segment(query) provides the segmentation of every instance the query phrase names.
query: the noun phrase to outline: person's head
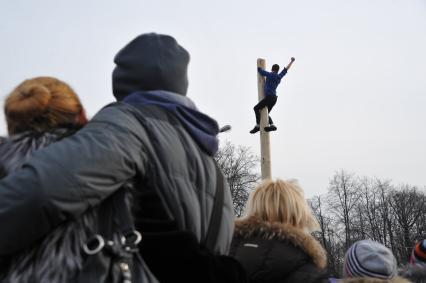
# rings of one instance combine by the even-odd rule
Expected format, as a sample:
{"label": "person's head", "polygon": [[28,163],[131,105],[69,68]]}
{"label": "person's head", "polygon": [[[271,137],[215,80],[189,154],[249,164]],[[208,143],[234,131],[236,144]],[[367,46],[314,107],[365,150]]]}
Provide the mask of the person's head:
{"label": "person's head", "polygon": [[77,95],[69,85],[53,77],[38,77],[26,80],[20,84],[7,96],[4,107],[4,111],[7,123],[9,135],[11,135],[30,130],[40,132],[59,127],[80,127],[87,123],[87,121],[83,107]]}
{"label": "person's head", "polygon": [[125,97],[133,92],[139,91],[160,90],[165,90],[186,96],[188,86],[187,69],[190,57],[188,52],[182,47],[177,42],[172,36],[153,33],[139,35],[118,52],[114,59],[116,66],[112,75],[113,92],[116,99],[120,101]]}
{"label": "person's head", "polygon": [[312,214],[308,204],[304,197],[303,191],[296,180],[284,181],[279,179],[275,181],[271,180],[267,180],[260,184],[250,195],[246,209],[245,216],[247,217],[254,216],[266,222],[278,222],[291,225],[311,232],[317,230],[319,227],[318,223]]}
{"label": "person's head", "polygon": [[421,265],[426,267],[426,239],[420,241],[414,246],[410,259],[410,263],[413,265]]}
{"label": "person's head", "polygon": [[391,279],[397,276],[397,262],[391,250],[379,243],[371,240],[362,240],[353,244],[347,251],[344,258],[343,275],[348,278],[361,277],[368,277],[382,279]]}
{"label": "person's head", "polygon": [[271,72],[278,73],[279,72],[280,66],[278,64],[274,64],[271,69],[273,71]]}

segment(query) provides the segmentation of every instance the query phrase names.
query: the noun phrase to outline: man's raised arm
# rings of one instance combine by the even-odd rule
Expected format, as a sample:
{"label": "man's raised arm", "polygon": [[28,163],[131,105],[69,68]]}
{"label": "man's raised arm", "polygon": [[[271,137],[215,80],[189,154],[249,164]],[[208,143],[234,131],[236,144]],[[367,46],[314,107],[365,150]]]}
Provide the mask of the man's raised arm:
{"label": "man's raised arm", "polygon": [[292,56],[291,59],[288,65],[280,72],[279,76],[282,78],[284,77],[289,69],[292,65],[295,60],[294,56],[293,58]]}
{"label": "man's raised arm", "polygon": [[286,67],[287,71],[289,70],[295,60],[294,56],[293,58],[292,56],[291,59],[289,63]]}

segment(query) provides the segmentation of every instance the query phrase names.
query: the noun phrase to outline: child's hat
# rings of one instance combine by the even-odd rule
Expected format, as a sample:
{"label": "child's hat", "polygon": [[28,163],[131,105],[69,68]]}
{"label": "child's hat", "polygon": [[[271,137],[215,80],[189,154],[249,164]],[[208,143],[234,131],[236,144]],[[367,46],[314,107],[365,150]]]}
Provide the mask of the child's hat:
{"label": "child's hat", "polygon": [[426,265],[426,239],[425,239],[418,242],[413,249],[410,259],[410,263],[414,265],[420,264],[422,265]]}
{"label": "child's hat", "polygon": [[385,279],[390,279],[397,275],[397,262],[391,250],[379,243],[371,240],[362,240],[353,244],[346,253],[343,272],[346,277],[369,277]]}

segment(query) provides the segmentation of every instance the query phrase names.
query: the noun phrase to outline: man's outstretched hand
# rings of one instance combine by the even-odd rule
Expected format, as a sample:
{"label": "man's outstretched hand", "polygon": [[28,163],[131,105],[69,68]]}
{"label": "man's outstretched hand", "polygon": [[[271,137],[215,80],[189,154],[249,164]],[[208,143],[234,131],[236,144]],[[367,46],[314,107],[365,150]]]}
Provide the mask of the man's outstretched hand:
{"label": "man's outstretched hand", "polygon": [[295,60],[294,56],[293,58],[292,56],[291,59],[289,63],[286,67],[286,68],[288,71]]}

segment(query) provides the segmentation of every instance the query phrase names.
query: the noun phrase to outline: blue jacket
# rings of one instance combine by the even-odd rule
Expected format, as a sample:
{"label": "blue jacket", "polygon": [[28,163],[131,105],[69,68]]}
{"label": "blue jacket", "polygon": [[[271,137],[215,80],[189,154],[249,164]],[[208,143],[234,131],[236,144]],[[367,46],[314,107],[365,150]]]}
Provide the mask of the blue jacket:
{"label": "blue jacket", "polygon": [[279,73],[268,72],[258,67],[258,71],[262,76],[266,77],[265,88],[265,95],[276,95],[276,89],[280,83],[282,78],[286,75],[287,71],[286,67]]}

